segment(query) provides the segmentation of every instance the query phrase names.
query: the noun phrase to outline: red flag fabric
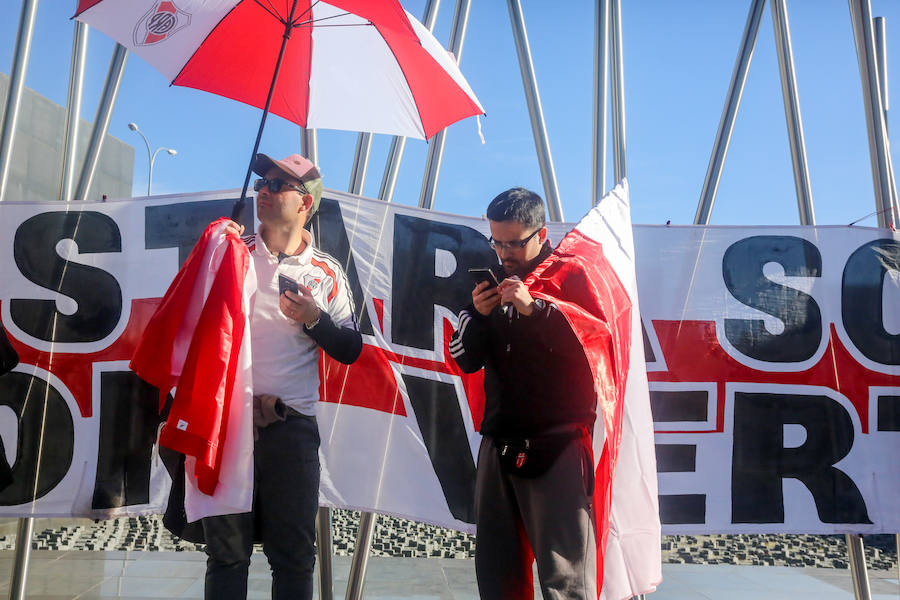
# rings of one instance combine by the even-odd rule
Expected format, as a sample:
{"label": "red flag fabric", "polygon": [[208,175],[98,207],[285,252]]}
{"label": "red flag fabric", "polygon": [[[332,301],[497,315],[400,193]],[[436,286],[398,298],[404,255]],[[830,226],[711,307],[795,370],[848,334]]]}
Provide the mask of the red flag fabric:
{"label": "red flag fabric", "polygon": [[[146,328],[130,364],[136,375],[160,389],[161,403],[172,386],[176,388],[175,397],[159,438],[160,445],[187,455],[188,480],[196,490],[207,496],[216,496],[224,468],[228,471],[224,479],[233,479],[239,489],[228,489],[216,500],[195,512],[191,510],[190,491],[186,492],[186,509],[189,521],[210,514],[226,514],[239,507],[249,510],[252,490],[240,482],[252,481],[251,445],[247,443],[243,413],[249,408],[249,342],[248,331],[247,275],[252,269],[248,250],[238,237],[223,235],[227,219],[222,218],[208,226],[170,286]],[[227,436],[231,445],[231,455],[244,456],[239,461],[227,461]],[[224,497],[231,497],[221,508],[215,505]],[[229,423],[237,415],[237,422]]]}
{"label": "red flag fabric", "polygon": [[[553,302],[564,315],[581,343],[594,376],[598,416],[593,435],[595,474],[594,502],[597,549],[597,591],[602,598],[617,600],[653,590],[660,580],[660,529],[656,496],[652,429],[641,336],[633,334],[640,331],[627,188],[623,182],[586,215],[578,225],[563,238],[550,257],[540,264],[525,281],[534,297]],[[614,484],[626,490],[627,496],[616,501],[636,504],[621,523],[615,523]],[[616,468],[624,432],[631,470],[618,479]],[[610,539],[612,522],[615,540]],[[629,407],[633,413],[626,418]]]}

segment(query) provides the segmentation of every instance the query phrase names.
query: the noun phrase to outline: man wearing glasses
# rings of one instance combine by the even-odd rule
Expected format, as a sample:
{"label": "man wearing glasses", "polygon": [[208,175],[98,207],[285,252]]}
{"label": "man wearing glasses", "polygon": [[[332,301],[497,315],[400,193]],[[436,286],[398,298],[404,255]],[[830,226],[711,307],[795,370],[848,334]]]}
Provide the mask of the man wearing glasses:
{"label": "man wearing glasses", "polygon": [[596,416],[596,395],[592,375],[580,343],[563,315],[554,304],[531,297],[527,283],[529,274],[553,252],[547,238],[543,200],[535,193],[518,187],[499,194],[487,208],[492,245],[501,261],[503,279],[496,285],[488,281],[478,282],[472,291],[472,304],[460,313],[458,326],[448,348],[462,371],[472,373],[484,368],[486,401],[480,430],[483,436],[478,459],[475,498],[477,536],[475,566],[480,595],[484,599],[532,598],[531,565],[535,558],[544,598],[596,598],[596,550],[592,504],[594,482],[589,439]]}
{"label": "man wearing glasses", "polygon": [[[242,238],[251,253],[257,280],[257,290],[253,298],[250,321],[254,415],[257,437],[254,446],[254,495],[252,512],[202,519],[208,556],[205,590],[206,599],[244,599],[247,595],[247,578],[254,539],[261,539],[272,570],[272,599],[312,599],[315,555],[315,520],[318,507],[319,471],[319,432],[315,417],[319,384],[318,372],[319,348],[341,363],[350,364],[361,354],[362,342],[354,316],[350,287],[337,260],[316,248],[304,226],[319,206],[323,184],[318,170],[307,158],[294,154],[279,161],[258,153],[252,167],[262,178],[255,181],[257,217],[260,222],[258,234]],[[231,221],[225,233],[239,236],[244,228]]]}

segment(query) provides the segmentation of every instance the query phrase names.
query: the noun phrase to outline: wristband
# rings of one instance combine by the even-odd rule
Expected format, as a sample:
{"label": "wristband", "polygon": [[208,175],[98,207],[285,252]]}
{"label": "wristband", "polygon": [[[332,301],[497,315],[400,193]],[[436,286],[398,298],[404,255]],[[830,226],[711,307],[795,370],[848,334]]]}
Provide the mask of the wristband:
{"label": "wristband", "polygon": [[311,330],[315,328],[317,326],[321,319],[322,315],[322,310],[320,309],[319,308],[318,315],[315,320],[311,323],[305,323],[304,326],[307,330]]}

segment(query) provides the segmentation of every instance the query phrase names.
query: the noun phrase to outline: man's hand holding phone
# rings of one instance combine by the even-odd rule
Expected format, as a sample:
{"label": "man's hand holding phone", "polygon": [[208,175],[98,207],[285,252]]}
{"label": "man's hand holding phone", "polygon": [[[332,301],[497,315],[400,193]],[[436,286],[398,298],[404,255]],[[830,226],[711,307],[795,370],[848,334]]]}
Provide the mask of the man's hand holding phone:
{"label": "man's hand holding phone", "polygon": [[477,311],[484,316],[489,316],[492,310],[500,304],[500,296],[497,285],[492,285],[490,281],[481,281],[475,287],[472,292],[473,304]]}
{"label": "man's hand holding phone", "polygon": [[316,322],[321,317],[321,312],[314,298],[309,290],[286,277],[280,275],[279,280],[280,295],[279,302],[282,313],[288,318],[308,325]]}
{"label": "man's hand holding phone", "polygon": [[530,294],[524,283],[517,277],[513,277],[502,280],[499,285],[500,301],[504,304],[512,304],[519,313],[525,316],[530,316],[535,308],[535,300]]}

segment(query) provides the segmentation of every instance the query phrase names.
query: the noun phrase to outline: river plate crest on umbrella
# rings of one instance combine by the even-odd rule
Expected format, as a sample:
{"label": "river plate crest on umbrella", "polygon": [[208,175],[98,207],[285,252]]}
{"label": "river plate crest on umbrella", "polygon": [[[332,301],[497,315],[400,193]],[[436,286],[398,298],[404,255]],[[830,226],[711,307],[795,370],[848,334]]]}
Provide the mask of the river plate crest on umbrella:
{"label": "river plate crest on umbrella", "polygon": [[423,25],[405,11],[395,0],[130,0],[80,0],[74,17],[107,34],[160,71],[172,84],[204,90],[264,109],[286,32],[289,34],[272,96],[269,111],[304,127],[364,131],[426,139],[458,120],[485,112],[452,58]]}

